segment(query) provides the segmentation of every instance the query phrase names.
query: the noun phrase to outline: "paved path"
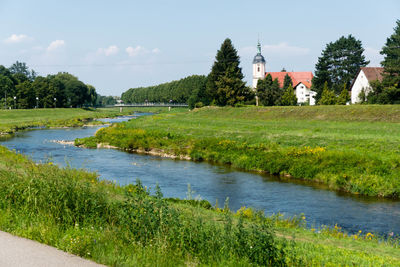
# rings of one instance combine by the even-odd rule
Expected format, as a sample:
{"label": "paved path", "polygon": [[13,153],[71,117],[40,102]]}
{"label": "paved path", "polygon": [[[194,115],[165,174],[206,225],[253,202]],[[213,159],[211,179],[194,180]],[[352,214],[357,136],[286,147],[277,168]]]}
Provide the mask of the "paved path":
{"label": "paved path", "polygon": [[22,267],[28,266],[31,267],[64,267],[71,266],[94,267],[103,266],[85,259],[67,253],[52,247],[28,239],[17,237],[5,232],[0,231],[0,266],[15,267],[13,266]]}

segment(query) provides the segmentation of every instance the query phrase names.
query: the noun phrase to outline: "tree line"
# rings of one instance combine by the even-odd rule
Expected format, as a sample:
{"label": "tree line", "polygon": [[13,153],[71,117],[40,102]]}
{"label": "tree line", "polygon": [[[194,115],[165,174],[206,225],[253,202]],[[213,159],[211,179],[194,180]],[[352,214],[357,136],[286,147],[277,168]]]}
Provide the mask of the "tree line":
{"label": "tree line", "polygon": [[25,63],[16,61],[11,67],[7,68],[0,64],[0,108],[19,108],[23,109],[38,108],[56,108],[94,106],[104,105],[102,103],[116,103],[108,98],[111,97],[104,97],[97,94],[93,86],[85,84],[73,75],[66,72],[61,72],[55,75],[39,76],[34,70],[30,70]]}
{"label": "tree line", "polygon": [[245,85],[241,68],[239,67],[240,61],[235,48],[234,48],[230,39],[226,39],[222,44],[220,50],[217,51],[216,58],[209,76],[199,75],[193,75],[180,80],[149,87],[132,88],[122,94],[121,98],[125,102],[167,102],[169,101],[189,104],[190,108],[197,107],[201,107],[205,105],[217,105],[221,106],[228,105],[236,105],[248,102],[254,102],[254,94],[250,88]]}
{"label": "tree line", "polygon": [[[162,84],[156,86],[133,88],[123,93],[121,98],[125,102],[167,102],[171,100],[175,102],[188,103],[190,108],[211,105],[225,106],[228,105],[233,106],[256,103],[255,97],[256,93],[261,103],[265,105],[297,105],[297,100],[293,88],[286,90],[279,88],[279,84],[277,80],[273,81],[270,75],[265,79],[259,81],[259,85],[256,92],[247,86],[243,80],[244,76],[240,64],[240,59],[233,45],[231,39],[225,39],[217,53],[210,73],[206,76],[201,76],[193,75],[180,80]],[[292,82],[289,76],[286,76],[284,84],[292,86]]]}
{"label": "tree line", "polygon": [[135,103],[156,102],[169,103],[167,102],[182,103],[187,103],[193,101],[193,96],[197,94],[198,91],[205,87],[207,78],[203,75],[194,75],[175,81],[165,83],[153,86],[134,88],[129,89],[121,95],[121,99],[126,103]]}

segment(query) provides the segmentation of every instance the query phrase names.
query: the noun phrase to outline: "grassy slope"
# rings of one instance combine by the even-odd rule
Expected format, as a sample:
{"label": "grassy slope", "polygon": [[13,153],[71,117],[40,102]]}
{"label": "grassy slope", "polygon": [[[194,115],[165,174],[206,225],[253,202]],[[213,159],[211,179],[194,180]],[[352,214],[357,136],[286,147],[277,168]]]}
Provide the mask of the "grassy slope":
{"label": "grassy slope", "polygon": [[110,116],[115,116],[123,114],[131,114],[134,110],[131,108],[125,108],[122,113],[119,112],[119,108],[108,108],[92,110],[69,108],[65,108],[63,109],[30,109],[8,110],[0,110],[0,133],[12,133],[19,129],[22,129],[30,127],[45,126],[53,127],[62,126],[81,126],[89,120],[93,118],[102,118]]}
{"label": "grassy slope", "polygon": [[273,173],[288,174],[294,177],[316,181],[326,184],[331,188],[375,196],[399,197],[400,193],[400,162],[399,158],[400,152],[400,106],[371,106],[354,105],[348,106],[285,107],[258,108],[254,107],[240,108],[205,108],[186,113],[172,114],[162,114],[150,117],[144,117],[119,126],[99,131],[96,138],[84,140],[83,143],[105,142],[126,149],[160,149],[173,154],[187,154],[196,159],[202,159],[229,164],[244,169],[266,171]]}
{"label": "grassy slope", "polygon": [[[81,171],[68,169],[61,169],[51,164],[37,164],[0,146],[0,229],[45,243],[75,254],[109,265],[150,266],[194,265],[210,264],[222,266],[247,266],[258,258],[249,259],[249,251],[238,258],[228,243],[231,239],[221,239],[229,220],[234,221],[227,232],[237,232],[238,217],[233,214],[213,209],[206,209],[190,205],[184,202],[173,203],[159,202],[153,197],[146,197],[140,200],[141,205],[135,202],[137,188],[131,186],[120,187],[102,182],[98,182],[95,175]],[[276,244],[287,243],[284,256],[287,265],[308,266],[312,265],[373,266],[400,266],[400,252],[393,242],[380,241],[376,239],[345,237],[337,230],[323,231],[319,234],[301,228],[301,220],[286,221],[279,219],[266,219],[274,225],[278,237]],[[163,210],[168,209],[180,223],[175,233],[171,224],[177,220],[168,220],[159,224],[167,227],[147,240],[141,239],[144,232],[134,233],[138,228],[148,233],[152,229],[150,219],[157,219],[159,210],[153,210],[159,204]],[[264,219],[250,210],[244,210],[245,229],[258,228]],[[214,251],[208,247],[215,242],[225,245]],[[124,223],[123,219],[127,210],[135,215]],[[250,249],[257,249],[257,241],[251,245]],[[263,249],[262,256],[266,253]]]}

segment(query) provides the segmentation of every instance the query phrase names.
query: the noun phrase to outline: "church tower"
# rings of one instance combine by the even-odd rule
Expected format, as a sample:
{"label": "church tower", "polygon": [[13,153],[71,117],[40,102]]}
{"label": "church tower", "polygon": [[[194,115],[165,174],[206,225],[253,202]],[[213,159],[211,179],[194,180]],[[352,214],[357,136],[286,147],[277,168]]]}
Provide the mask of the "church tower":
{"label": "church tower", "polygon": [[266,62],[264,58],[261,54],[261,46],[259,41],[257,47],[258,52],[255,56],[253,60],[253,86],[254,90],[257,86],[257,83],[259,79],[264,79],[265,77],[265,64]]}

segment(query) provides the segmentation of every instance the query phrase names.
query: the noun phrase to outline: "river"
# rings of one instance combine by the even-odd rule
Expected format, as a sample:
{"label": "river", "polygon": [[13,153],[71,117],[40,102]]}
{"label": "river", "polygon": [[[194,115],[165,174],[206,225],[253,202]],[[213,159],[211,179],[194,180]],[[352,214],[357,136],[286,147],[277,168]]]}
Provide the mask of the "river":
{"label": "river", "polygon": [[[229,196],[229,206],[232,210],[236,210],[243,206],[250,206],[263,211],[268,215],[280,212],[287,216],[305,214],[308,227],[331,226],[337,224],[350,233],[356,232],[359,230],[384,234],[391,232],[400,233],[400,201],[355,196],[326,190],[318,186],[296,182],[286,182],[269,175],[239,171],[228,166],[214,165],[206,163],[199,163],[124,152],[119,150],[109,149],[86,149],[68,145],[59,144],[54,140],[70,140],[91,136],[102,126],[58,129],[42,129],[19,132],[12,138],[2,141],[0,144],[27,155],[37,162],[51,161],[62,166],[68,165],[74,168],[84,168],[88,170],[97,172],[101,179],[111,180],[122,185],[135,182],[139,178],[144,185],[153,189],[158,182],[165,197],[187,198],[188,185],[190,183],[193,197],[200,197],[209,201],[214,205],[217,199],[220,207],[224,204],[225,199]],[[120,122],[133,117],[122,117],[115,119],[109,119],[108,122]]]}

